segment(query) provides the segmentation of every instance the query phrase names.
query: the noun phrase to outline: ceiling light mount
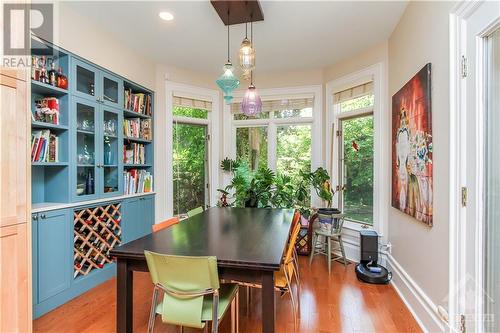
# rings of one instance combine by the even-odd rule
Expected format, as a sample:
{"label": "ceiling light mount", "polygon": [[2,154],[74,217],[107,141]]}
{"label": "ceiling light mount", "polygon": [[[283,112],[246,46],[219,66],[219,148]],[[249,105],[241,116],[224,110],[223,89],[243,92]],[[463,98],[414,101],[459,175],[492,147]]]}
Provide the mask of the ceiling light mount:
{"label": "ceiling light mount", "polygon": [[171,13],[167,11],[163,11],[159,13],[159,17],[163,20],[168,21],[170,21],[174,19],[174,15]]}

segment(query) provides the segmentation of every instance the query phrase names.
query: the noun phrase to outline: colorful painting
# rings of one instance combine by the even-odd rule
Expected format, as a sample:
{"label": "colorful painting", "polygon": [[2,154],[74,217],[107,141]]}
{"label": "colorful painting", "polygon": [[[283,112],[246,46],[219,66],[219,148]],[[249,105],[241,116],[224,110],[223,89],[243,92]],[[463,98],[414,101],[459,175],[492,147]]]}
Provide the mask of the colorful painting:
{"label": "colorful painting", "polygon": [[392,206],[430,226],[433,224],[433,186],[432,141],[431,85],[431,64],[428,63],[392,97]]}

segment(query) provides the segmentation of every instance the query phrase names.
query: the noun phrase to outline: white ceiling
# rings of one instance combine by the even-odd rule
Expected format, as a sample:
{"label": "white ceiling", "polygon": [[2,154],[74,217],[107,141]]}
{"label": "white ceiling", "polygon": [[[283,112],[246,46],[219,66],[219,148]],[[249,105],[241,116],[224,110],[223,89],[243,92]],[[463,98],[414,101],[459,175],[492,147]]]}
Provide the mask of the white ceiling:
{"label": "white ceiling", "polygon": [[[323,68],[359,52],[388,38],[401,16],[408,2],[381,2],[377,1],[363,2],[354,1],[346,2],[327,2],[303,1],[297,2],[261,1],[265,20],[254,24],[254,41],[256,49],[258,70],[277,71],[316,69]],[[159,63],[206,73],[219,73],[226,59],[226,29],[210,3],[205,1],[132,2],[73,2],[69,5],[98,24],[131,48]],[[244,35],[244,25],[231,26],[231,60],[237,64],[237,51]],[[163,21],[158,16],[159,11],[171,11],[176,18],[172,21]]]}

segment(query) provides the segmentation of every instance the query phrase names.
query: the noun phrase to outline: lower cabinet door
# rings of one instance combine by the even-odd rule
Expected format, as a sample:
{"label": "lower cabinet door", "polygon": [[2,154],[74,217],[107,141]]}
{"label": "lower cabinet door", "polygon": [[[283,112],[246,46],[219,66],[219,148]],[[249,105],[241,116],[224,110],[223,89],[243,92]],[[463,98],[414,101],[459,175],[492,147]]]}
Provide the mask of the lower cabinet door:
{"label": "lower cabinet door", "polygon": [[139,222],[140,228],[140,238],[152,232],[152,226],[154,223],[154,196],[149,196],[147,197],[143,197],[140,202],[142,214]]}
{"label": "lower cabinet door", "polygon": [[71,249],[72,221],[67,210],[54,211],[38,214],[37,225],[37,250],[38,254],[37,258],[38,270],[38,302],[41,302],[65,290],[70,287],[72,266],[71,263],[72,247]]}
{"label": "lower cabinet door", "polygon": [[122,229],[124,242],[128,242],[144,236],[151,233],[151,229],[154,222],[154,196],[148,196],[125,200],[122,205],[123,209],[122,225]]}

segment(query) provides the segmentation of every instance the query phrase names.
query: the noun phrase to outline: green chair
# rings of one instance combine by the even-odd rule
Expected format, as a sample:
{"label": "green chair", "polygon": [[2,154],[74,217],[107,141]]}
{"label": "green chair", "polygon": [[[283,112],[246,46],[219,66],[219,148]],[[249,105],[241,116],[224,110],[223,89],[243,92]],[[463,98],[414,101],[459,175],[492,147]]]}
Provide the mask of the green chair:
{"label": "green chair", "polygon": [[[314,228],[313,233],[311,247],[312,247],[310,257],[309,263],[311,264],[314,256],[317,254],[321,254],[327,256],[328,267],[329,275],[331,271],[331,261],[335,261],[340,259],[344,260],[343,261],[345,267],[347,264],[342,238],[342,229],[345,217],[345,214],[332,214],[332,228],[331,232],[320,228]],[[337,256],[332,259],[332,250],[340,250],[341,256]],[[337,241],[339,246],[336,249],[332,249],[331,242],[333,241]]]}
{"label": "green chair", "polygon": [[187,215],[189,218],[193,216],[197,215],[203,212],[203,207],[200,206],[200,207],[195,208],[187,212]]}
{"label": "green chair", "polygon": [[[162,322],[187,327],[202,329],[208,332],[208,322],[212,321],[212,333],[218,332],[218,324],[230,306],[231,310],[231,333],[238,332],[238,284],[219,284],[219,280],[216,257],[193,257],[164,255],[148,251],[144,251],[154,287],[151,309],[148,326],[148,333],[153,332],[156,315],[161,315]],[[158,303],[158,296],[161,291],[164,298]]]}

